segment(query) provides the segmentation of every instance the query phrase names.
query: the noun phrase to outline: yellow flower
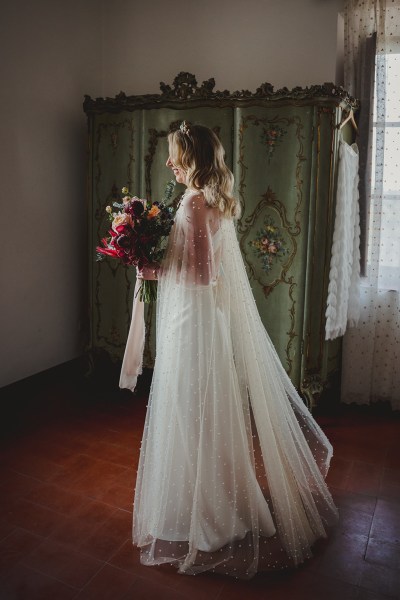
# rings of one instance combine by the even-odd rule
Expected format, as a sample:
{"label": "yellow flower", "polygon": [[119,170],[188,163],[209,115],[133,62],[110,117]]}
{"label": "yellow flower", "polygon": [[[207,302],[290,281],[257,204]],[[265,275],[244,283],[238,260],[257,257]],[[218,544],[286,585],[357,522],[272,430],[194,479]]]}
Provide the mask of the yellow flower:
{"label": "yellow flower", "polygon": [[122,194],[126,195],[130,192],[129,191],[127,187],[123,187],[121,191],[122,193]]}
{"label": "yellow flower", "polygon": [[106,209],[105,209],[107,213],[111,214],[112,211],[112,207],[111,206],[107,206]]}
{"label": "yellow flower", "polygon": [[157,205],[153,205],[149,212],[147,216],[149,220],[150,219],[154,218],[159,214],[160,210]]}

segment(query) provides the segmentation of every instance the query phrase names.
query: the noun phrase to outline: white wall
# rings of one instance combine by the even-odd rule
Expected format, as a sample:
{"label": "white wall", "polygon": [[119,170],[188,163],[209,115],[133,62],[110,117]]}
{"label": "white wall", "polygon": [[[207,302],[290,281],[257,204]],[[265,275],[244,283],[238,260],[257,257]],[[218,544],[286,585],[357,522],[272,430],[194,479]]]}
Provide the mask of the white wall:
{"label": "white wall", "polygon": [[264,81],[273,84],[275,88],[313,85],[335,80],[337,47],[337,16],[344,0],[34,0],[3,0],[0,17],[1,144],[0,177],[1,210],[0,387],[78,357],[82,351],[81,323],[85,317],[86,267],[86,119],[82,109],[83,96],[114,96],[121,90],[129,94],[158,93],[160,80],[170,84],[181,70],[194,73],[199,83],[214,76],[217,90],[255,89]]}
{"label": "white wall", "polygon": [[159,92],[159,81],[171,83],[179,71],[195,73],[198,83],[214,76],[217,89],[239,90],[246,89],[253,91],[262,83],[269,82],[277,89],[281,87],[307,86],[335,80],[336,68],[337,18],[343,0],[115,0],[105,3],[105,23],[104,84],[107,95],[113,96],[121,90],[133,94]]}
{"label": "white wall", "polygon": [[79,326],[84,316],[84,293],[86,286],[86,209],[85,204],[86,168],[86,120],[82,107],[84,94],[89,90],[94,94],[101,95],[101,12],[96,0],[34,0],[2,0],[0,17],[0,39],[1,49],[0,72],[1,90],[0,94],[1,136],[0,156],[1,232],[0,261],[0,387],[79,356],[81,349]]}

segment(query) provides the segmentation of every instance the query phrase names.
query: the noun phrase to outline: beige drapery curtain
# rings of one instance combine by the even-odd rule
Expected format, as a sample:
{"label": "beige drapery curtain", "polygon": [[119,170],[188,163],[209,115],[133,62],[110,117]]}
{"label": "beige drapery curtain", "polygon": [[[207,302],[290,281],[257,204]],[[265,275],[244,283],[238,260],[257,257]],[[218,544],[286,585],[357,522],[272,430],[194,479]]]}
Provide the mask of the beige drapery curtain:
{"label": "beige drapery curtain", "polygon": [[342,402],[366,404],[378,401],[389,401],[393,409],[400,410],[400,180],[399,156],[400,152],[400,0],[345,0],[345,85],[349,92],[360,99],[358,144],[360,149],[360,207],[361,225],[364,235],[361,248],[364,259],[360,289],[361,318],[358,327],[350,329],[344,335],[342,369]]}

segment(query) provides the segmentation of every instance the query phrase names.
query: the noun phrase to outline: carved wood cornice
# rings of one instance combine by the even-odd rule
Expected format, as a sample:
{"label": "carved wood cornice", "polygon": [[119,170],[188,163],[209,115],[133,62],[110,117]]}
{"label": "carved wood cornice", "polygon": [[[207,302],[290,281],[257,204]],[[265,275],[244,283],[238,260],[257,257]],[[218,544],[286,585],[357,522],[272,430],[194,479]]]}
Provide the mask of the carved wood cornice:
{"label": "carved wood cornice", "polygon": [[182,108],[201,106],[237,107],[268,104],[272,101],[280,103],[292,103],[298,105],[314,103],[323,101],[327,102],[331,101],[335,104],[340,104],[344,107],[350,107],[357,111],[360,102],[348,94],[343,87],[330,83],[305,87],[295,87],[290,90],[286,86],[275,91],[271,83],[263,83],[253,92],[246,90],[242,90],[231,92],[227,90],[214,91],[216,81],[212,77],[199,85],[194,75],[187,72],[180,72],[175,78],[171,86],[160,81],[161,94],[127,95],[122,91],[113,98],[107,97],[92,98],[88,95],[84,96],[83,108],[86,114],[109,112],[134,111],[141,108],[148,109],[161,107]]}

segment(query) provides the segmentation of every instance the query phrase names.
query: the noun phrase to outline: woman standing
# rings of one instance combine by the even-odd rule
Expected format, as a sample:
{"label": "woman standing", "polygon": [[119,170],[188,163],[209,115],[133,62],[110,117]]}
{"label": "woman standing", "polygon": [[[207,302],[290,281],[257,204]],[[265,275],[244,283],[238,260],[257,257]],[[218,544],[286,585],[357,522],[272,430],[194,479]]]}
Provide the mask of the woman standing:
{"label": "woman standing", "polygon": [[[140,547],[142,564],[173,563],[181,573],[193,574],[211,570],[242,578],[252,577],[257,571],[298,565],[313,555],[311,549],[316,539],[327,536],[327,528],[337,522],[338,514],[325,480],[332,454],[330,443],[298,395],[280,361],[260,318],[246,273],[233,222],[238,215],[238,202],[232,197],[233,177],[224,160],[224,149],[212,129],[183,122],[180,129],[169,135],[169,155],[167,164],[173,171],[177,181],[187,185],[168,242],[167,252],[158,274],[156,357],[141,450],[135,494],[133,521],[133,543]],[[151,278],[153,271],[145,272],[141,276]]]}

